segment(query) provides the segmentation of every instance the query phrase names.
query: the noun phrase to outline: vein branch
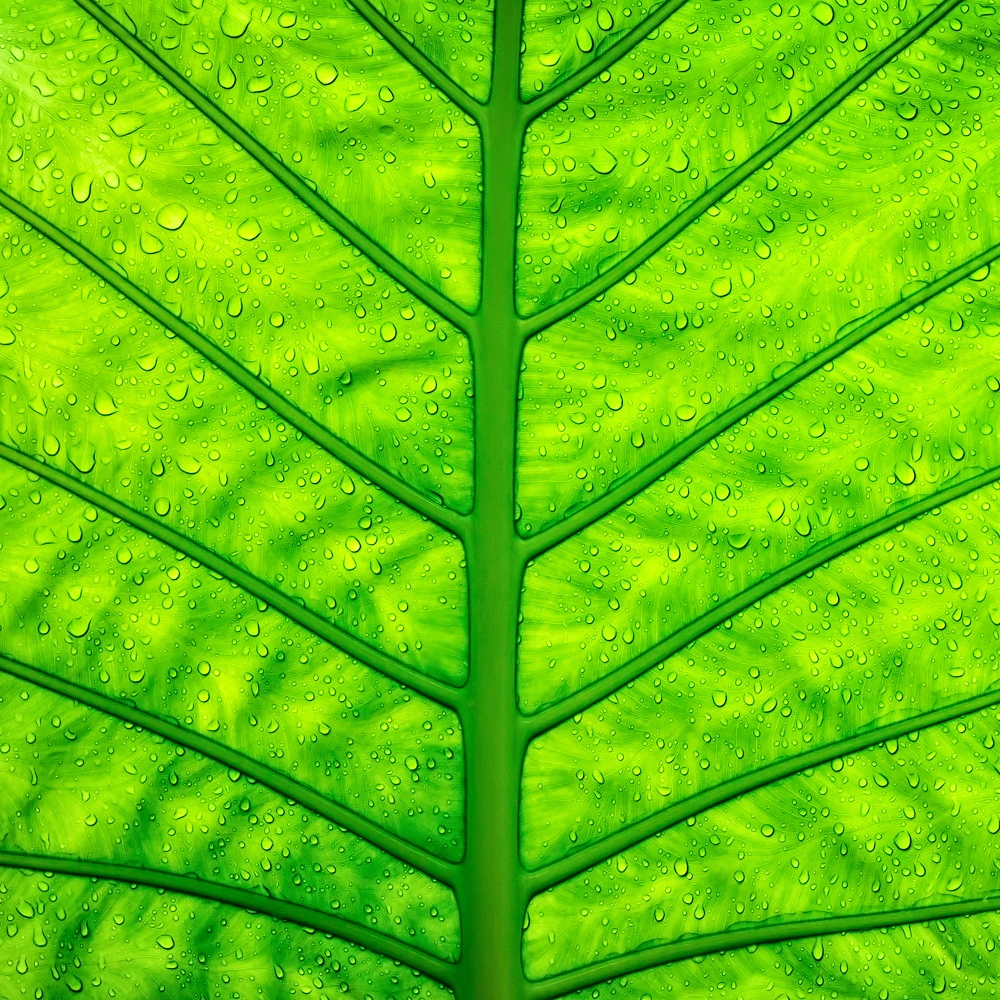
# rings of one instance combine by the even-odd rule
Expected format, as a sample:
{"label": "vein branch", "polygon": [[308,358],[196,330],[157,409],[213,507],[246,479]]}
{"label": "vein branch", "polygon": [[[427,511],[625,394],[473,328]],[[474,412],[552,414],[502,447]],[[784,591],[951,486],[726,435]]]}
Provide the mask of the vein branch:
{"label": "vein branch", "polygon": [[459,697],[457,689],[401,663],[299,603],[269,584],[200,543],[64,472],[5,444],[0,443],[0,457],[98,507],[133,527],[204,565],[323,640],[391,679],[453,710]]}
{"label": "vein branch", "polygon": [[530,983],[527,992],[528,1000],[552,1000],[572,991],[581,990],[610,979],[628,975],[657,966],[706,955],[763,945],[787,942],[811,937],[850,933],[949,919],[1000,910],[1000,893],[980,897],[950,901],[946,903],[879,912],[867,912],[755,925],[645,948],[638,951],[608,959],[559,975]]}
{"label": "vein branch", "polygon": [[390,276],[459,329],[466,331],[470,317],[468,313],[431,285],[414,273],[324,198],[303,178],[283,164],[280,159],[243,127],[211,101],[205,94],[168,63],[137,38],[94,0],[73,0],[88,14],[98,22],[136,57],[162,78],[218,128],[240,146],[293,195],[328,225],[353,244]]}
{"label": "vein branch", "polygon": [[543,552],[556,546],[597,521],[640,493],[703,447],[715,437],[742,420],[767,403],[898,319],[942,293],[1000,257],[1000,244],[995,244],[885,309],[875,312],[862,322],[849,323],[838,338],[778,378],[767,383],[706,423],[688,437],[678,443],[649,465],[611,487],[605,494],[547,529],[529,537],[521,544],[525,560],[535,558]]}
{"label": "vein branch", "polygon": [[912,520],[997,481],[1000,477],[1000,466],[994,466],[918,499],[901,503],[892,511],[836,538],[828,540],[786,566],[737,593],[706,613],[690,622],[607,675],[558,702],[528,717],[525,723],[533,738],[590,707],[715,628],[729,618],[808,573],[860,546]]}
{"label": "vein branch", "polygon": [[426,518],[461,538],[464,532],[467,517],[439,504],[408,483],[390,473],[301,410],[285,395],[252,374],[228,353],[128,280],[112,267],[61,229],[0,189],[0,206],[38,231],[157,322],[190,346],[255,398],[266,405],[306,437],[377,487]]}
{"label": "vein branch", "polygon": [[97,860],[6,851],[0,851],[0,867],[141,885],[259,913],[284,921],[332,935],[390,958],[444,983],[452,982],[455,965],[384,933],[304,905],[275,898],[255,891],[206,880],[194,876]]}
{"label": "vein branch", "polygon": [[556,83],[550,89],[527,101],[528,121],[533,120],[569,97],[576,91],[608,69],[627,54],[681,8],[688,0],[667,0],[611,45],[602,51],[598,57]]}
{"label": "vein branch", "polygon": [[413,66],[468,116],[478,122],[482,112],[482,104],[472,97],[412,41],[370,0],[347,0],[360,17],[365,21],[401,56]]}
{"label": "vein branch", "polygon": [[525,336],[529,337],[562,320],[607,291],[675,238],[697,220],[704,212],[804,134],[879,70],[949,14],[963,0],[946,0],[888,46],[845,78],[837,87],[797,120],[766,143],[759,150],[693,201],[667,223],[653,233],[612,267],[588,284],[531,317],[523,325]]}
{"label": "vein branch", "polygon": [[852,735],[761,766],[658,811],[557,861],[531,872],[527,877],[532,893],[541,892],[586,870],[699,813],[795,774],[919,730],[935,726],[976,712],[1000,703],[1000,688],[995,688],[980,695],[943,707],[898,719],[890,723],[866,729]]}
{"label": "vein branch", "polygon": [[195,731],[139,708],[127,701],[110,697],[92,689],[31,666],[0,653],[0,671],[70,699],[125,722],[132,724],[244,774],[259,784],[299,804],[416,869],[451,886],[456,878],[454,865],[386,830],[371,820],[329,799],[318,791],[251,757]]}

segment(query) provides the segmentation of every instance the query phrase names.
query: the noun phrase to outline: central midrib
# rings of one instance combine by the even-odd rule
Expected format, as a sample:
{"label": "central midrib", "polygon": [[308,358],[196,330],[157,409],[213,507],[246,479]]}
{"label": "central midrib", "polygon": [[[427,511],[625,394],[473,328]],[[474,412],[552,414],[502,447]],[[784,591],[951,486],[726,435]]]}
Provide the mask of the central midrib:
{"label": "central midrib", "polygon": [[520,957],[521,927],[525,903],[526,877],[519,858],[518,811],[523,734],[516,701],[515,664],[521,562],[515,536],[515,458],[517,386],[522,340],[514,299],[518,184],[523,136],[528,116],[518,94],[522,0],[498,0],[495,11],[493,62],[490,99],[478,115],[483,145],[483,211],[482,300],[470,331],[474,369],[474,506],[465,537],[468,566],[470,633],[470,674],[458,704],[463,730],[466,771],[466,851],[456,889],[461,916],[462,952],[455,984],[459,1000],[523,1000],[527,988]]}

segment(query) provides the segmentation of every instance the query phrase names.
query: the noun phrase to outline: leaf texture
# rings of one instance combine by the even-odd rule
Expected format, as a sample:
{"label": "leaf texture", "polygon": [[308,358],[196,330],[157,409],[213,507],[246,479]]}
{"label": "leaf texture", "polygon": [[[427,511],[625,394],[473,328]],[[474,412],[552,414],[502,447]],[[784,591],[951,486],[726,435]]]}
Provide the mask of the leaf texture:
{"label": "leaf texture", "polygon": [[287,0],[47,0],[0,13],[0,849],[0,995],[358,996],[379,1000],[507,1000],[994,995],[999,892],[1000,530],[997,39],[992,5],[918,2],[580,4],[532,0]]}

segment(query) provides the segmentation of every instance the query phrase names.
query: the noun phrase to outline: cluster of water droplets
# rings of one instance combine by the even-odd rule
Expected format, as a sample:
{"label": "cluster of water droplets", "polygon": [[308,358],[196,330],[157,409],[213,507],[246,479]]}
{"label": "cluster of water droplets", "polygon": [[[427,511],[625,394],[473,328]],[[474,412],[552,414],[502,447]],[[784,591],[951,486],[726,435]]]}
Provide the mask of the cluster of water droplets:
{"label": "cluster of water droplets", "polygon": [[10,54],[5,113],[0,121],[0,178],[6,190],[102,259],[181,320],[223,348],[253,376],[273,386],[313,418],[403,479],[461,509],[471,503],[471,374],[466,339],[394,282],[290,195],[281,184],[71,2],[65,19],[42,29],[19,16],[0,23],[0,43]]}
{"label": "cluster of water droplets", "polygon": [[11,999],[82,995],[95,997],[152,996],[163,990],[178,994],[209,995],[222,989],[234,1000],[250,1000],[263,992],[325,995],[352,994],[384,1000],[447,1000],[452,994],[443,987],[369,951],[323,935],[317,935],[288,922],[237,911],[220,912],[218,905],[190,897],[180,904],[175,897],[144,887],[106,881],[93,884],[77,877],[5,870],[0,877],[0,917],[6,933],[0,964],[0,987]]}

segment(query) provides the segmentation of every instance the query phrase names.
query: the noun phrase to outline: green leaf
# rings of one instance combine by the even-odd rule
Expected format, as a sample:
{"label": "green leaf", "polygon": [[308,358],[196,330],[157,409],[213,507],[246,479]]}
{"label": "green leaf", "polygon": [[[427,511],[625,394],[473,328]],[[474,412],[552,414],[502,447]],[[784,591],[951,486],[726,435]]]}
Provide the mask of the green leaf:
{"label": "green leaf", "polygon": [[47,0],[0,13],[0,791],[0,995],[346,995],[385,1000],[650,1000],[654,997],[978,995],[993,981],[1000,922],[999,444],[1000,328],[997,32],[993,7],[956,2],[561,4],[531,0],[256,4],[242,0]]}

